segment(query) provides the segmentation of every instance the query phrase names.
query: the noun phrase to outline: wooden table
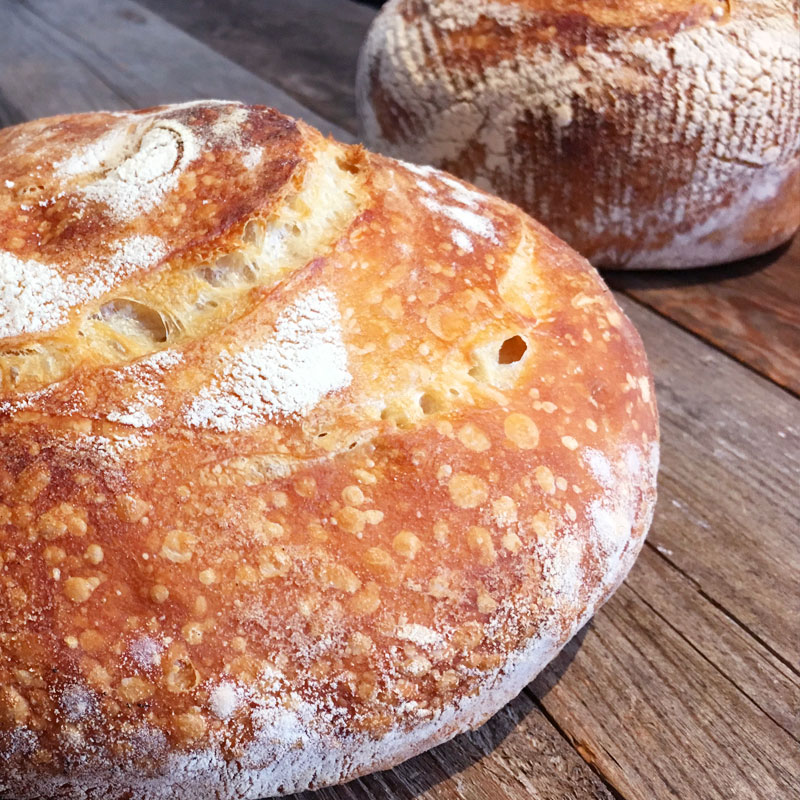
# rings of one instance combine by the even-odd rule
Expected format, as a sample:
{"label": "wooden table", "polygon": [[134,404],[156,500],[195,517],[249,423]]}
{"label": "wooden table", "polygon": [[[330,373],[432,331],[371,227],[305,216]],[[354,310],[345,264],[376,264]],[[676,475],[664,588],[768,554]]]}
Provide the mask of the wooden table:
{"label": "wooden table", "polygon": [[[589,798],[719,800],[781,800],[800,797],[800,300],[800,236],[791,245],[760,258],[728,266],[675,273],[608,273],[607,279],[644,338],[656,378],[662,418],[663,448],[659,505],[647,545],[627,582],[556,660],[521,696],[480,729],[392,770],[313,795],[320,800],[355,798],[426,798],[440,800],[585,800]],[[0,126],[48,114],[91,109],[136,107],[209,96],[269,104],[351,141],[356,127],[352,89],[357,51],[375,10],[348,0],[143,0],[0,0]]]}

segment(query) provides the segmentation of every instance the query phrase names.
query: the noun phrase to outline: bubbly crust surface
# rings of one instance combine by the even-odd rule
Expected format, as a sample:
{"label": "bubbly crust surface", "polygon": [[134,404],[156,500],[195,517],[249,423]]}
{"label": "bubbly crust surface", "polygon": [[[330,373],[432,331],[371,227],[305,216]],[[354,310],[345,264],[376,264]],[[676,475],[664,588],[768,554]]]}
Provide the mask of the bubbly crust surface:
{"label": "bubbly crust surface", "polygon": [[735,3],[684,2],[634,3],[521,0],[446,2],[395,0],[387,4],[372,26],[360,56],[357,98],[366,143],[384,153],[445,168],[520,205],[597,265],[635,268],[700,266],[758,254],[790,238],[800,223],[797,207],[800,180],[800,6],[790,0],[747,0]]}
{"label": "bubbly crust surface", "polygon": [[118,800],[252,798],[326,785],[393,764],[485,720],[536,674],[623,579],[642,545],[654,504],[659,438],[653,385],[639,338],[591,266],[516,208],[432,168],[419,168],[324,139],[315,130],[268,109],[210,102],[123,114],[79,115],[29,123],[0,132],[0,530],[0,797]]}

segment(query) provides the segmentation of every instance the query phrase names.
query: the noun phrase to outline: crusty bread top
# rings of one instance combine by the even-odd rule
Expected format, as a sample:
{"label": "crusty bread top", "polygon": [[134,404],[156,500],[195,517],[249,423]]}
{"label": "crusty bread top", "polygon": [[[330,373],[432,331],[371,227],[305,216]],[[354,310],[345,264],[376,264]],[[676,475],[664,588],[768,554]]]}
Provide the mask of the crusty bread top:
{"label": "crusty bread top", "polygon": [[[710,0],[660,0],[654,3],[647,0],[508,0],[489,0],[479,3],[465,3],[461,0],[395,0],[394,6],[399,5],[410,19],[423,14],[433,20],[448,20],[443,27],[454,29],[452,20],[459,20],[459,27],[478,26],[478,35],[491,38],[505,29],[520,33],[520,27],[533,19],[537,20],[543,36],[568,38],[571,29],[578,30],[592,27],[600,34],[605,27],[612,33],[626,30],[649,34],[668,33],[701,23],[712,18],[723,20],[731,13],[733,3]],[[490,55],[490,49],[487,45],[485,54]]]}
{"label": "crusty bread top", "polygon": [[673,0],[621,2],[613,0],[468,0],[395,0],[383,8],[382,15],[399,14],[409,22],[420,24],[428,31],[428,54],[432,68],[436,69],[439,61],[450,68],[477,74],[520,53],[525,54],[533,47],[554,43],[566,51],[574,50],[580,54],[587,46],[604,50],[619,36],[659,40],[701,26],[711,26],[724,29],[732,20],[745,21],[759,28],[766,20],[773,31],[782,23],[788,33],[797,29],[798,10],[785,0],[740,0],[736,2],[716,2],[712,0]]}
{"label": "crusty bread top", "polygon": [[207,103],[132,114],[77,116],[26,124],[0,133],[0,291],[6,339],[0,344],[0,752],[20,774],[32,764],[76,774],[122,760],[148,770],[174,749],[215,746],[236,759],[273,759],[316,730],[335,740],[361,730],[375,736],[421,722],[474,693],[511,655],[546,633],[560,642],[624,577],[647,529],[654,501],[657,425],[652,383],[638,336],[590,265],[518,209],[433,169],[407,165],[322,139],[316,131],[265,109]]}

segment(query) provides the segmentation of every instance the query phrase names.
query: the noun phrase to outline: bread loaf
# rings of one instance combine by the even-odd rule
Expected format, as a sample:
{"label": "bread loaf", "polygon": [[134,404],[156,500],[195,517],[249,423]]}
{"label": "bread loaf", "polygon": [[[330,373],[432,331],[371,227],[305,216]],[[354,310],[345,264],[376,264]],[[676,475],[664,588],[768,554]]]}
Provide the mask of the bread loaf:
{"label": "bread loaf", "polygon": [[360,55],[357,92],[362,127],[367,144],[388,154],[439,166],[515,202],[597,265],[624,268],[674,268],[714,264],[762,253],[789,239],[800,224],[800,6],[796,0],[614,2],[590,0],[391,0],[373,24]]}
{"label": "bread loaf", "polygon": [[140,111],[56,117],[0,131],[0,798],[96,800],[248,800],[331,784],[394,764],[484,721],[532,679],[624,578],[642,544],[654,506],[658,437],[653,385],[638,336],[590,265],[518,209],[432,168],[417,168],[323,138],[317,131],[267,108],[208,102]]}

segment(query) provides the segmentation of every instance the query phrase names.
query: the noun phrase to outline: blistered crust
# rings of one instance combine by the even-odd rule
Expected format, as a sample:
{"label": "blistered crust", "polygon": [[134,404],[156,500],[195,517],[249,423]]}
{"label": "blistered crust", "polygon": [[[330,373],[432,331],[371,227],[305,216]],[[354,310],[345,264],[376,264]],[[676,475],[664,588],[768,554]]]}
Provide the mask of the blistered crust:
{"label": "blistered crust", "polygon": [[461,3],[396,0],[386,6],[373,25],[360,55],[357,97],[366,143],[388,154],[437,165],[519,204],[597,265],[634,268],[699,266],[745,257],[768,250],[789,238],[800,224],[796,200],[800,187],[800,20],[796,4],[781,0],[760,2],[635,4],[469,0]]}
{"label": "blistered crust", "polygon": [[[143,335],[147,315],[129,310],[123,339],[134,351],[98,350],[113,316],[86,328],[102,298],[77,304],[60,336],[79,354],[51,381],[18,359],[52,353],[49,335],[34,331],[0,345],[0,365],[8,376],[0,401],[0,796],[86,798],[254,798],[329,784],[395,763],[485,720],[535,675],[624,578],[642,544],[654,507],[658,436],[653,385],[639,338],[589,264],[515,208],[431,168],[419,168],[322,140],[317,133],[266,110],[247,109],[249,121],[262,115],[298,137],[286,153],[300,175],[279,201],[267,190],[236,230],[135,273],[125,291],[164,313],[165,285],[201,279],[216,291],[210,319],[188,309],[162,338]],[[20,126],[4,146],[24,149],[28,126]]]}

